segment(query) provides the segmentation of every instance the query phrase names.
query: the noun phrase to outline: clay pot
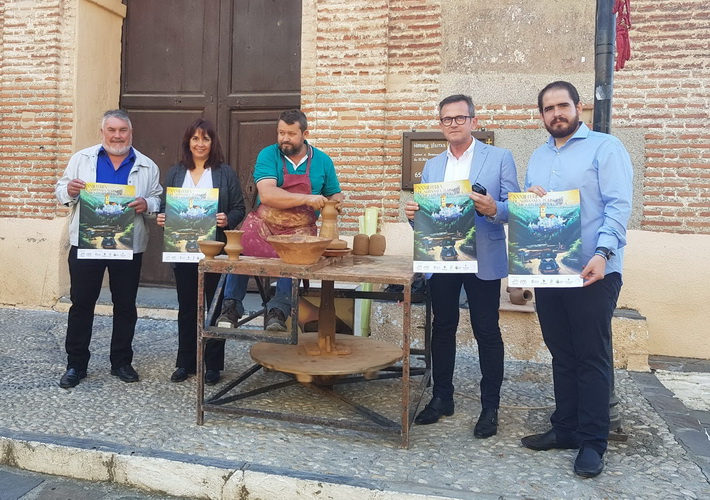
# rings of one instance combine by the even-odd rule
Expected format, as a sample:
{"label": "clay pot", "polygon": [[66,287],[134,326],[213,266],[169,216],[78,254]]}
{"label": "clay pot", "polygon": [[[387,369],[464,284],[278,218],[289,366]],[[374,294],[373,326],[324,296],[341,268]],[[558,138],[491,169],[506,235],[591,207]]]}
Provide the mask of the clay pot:
{"label": "clay pot", "polygon": [[533,296],[532,291],[517,287],[507,287],[506,290],[509,294],[511,303],[517,305],[525,305],[528,301],[532,300]]}
{"label": "clay pot", "polygon": [[239,230],[225,230],[224,232],[225,236],[226,234],[227,242],[224,249],[228,256],[229,260],[239,260],[239,256],[243,251],[243,247],[241,241],[243,231]]}
{"label": "clay pot", "polygon": [[353,247],[352,251],[353,255],[369,255],[370,240],[369,236],[361,233],[354,236],[353,241]]}
{"label": "clay pot", "polygon": [[384,255],[386,247],[386,240],[383,235],[378,233],[370,236],[369,241],[369,255],[374,256],[380,256]]}
{"label": "clay pot", "polygon": [[220,241],[206,240],[201,240],[197,242],[200,248],[200,250],[204,255],[206,260],[213,260],[215,256],[219,254],[226,243]]}
{"label": "clay pot", "polygon": [[312,264],[318,261],[332,240],[315,236],[301,235],[278,235],[268,237],[267,241],[274,249],[282,261],[289,264],[307,265]]}
{"label": "clay pot", "polygon": [[321,212],[321,226],[319,236],[323,238],[327,238],[332,240],[327,248],[335,250],[347,249],[347,241],[339,239],[339,231],[337,225],[338,211],[336,207],[339,202],[330,200],[325,202],[325,204]]}

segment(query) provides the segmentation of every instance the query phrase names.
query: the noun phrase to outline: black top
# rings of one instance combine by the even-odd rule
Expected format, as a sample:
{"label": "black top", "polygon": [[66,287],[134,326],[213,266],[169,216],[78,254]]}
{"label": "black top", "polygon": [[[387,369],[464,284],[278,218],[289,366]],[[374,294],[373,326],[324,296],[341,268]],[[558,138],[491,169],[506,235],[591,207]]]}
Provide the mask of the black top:
{"label": "black top", "polygon": [[[245,216],[245,206],[240,184],[238,179],[233,169],[228,164],[223,164],[219,166],[211,168],[213,188],[219,188],[218,207],[218,212],[222,212],[226,214],[228,219],[228,229],[234,229],[241,223]],[[180,163],[171,167],[166,176],[164,183],[164,187],[182,187],[187,171],[184,165]],[[224,234],[224,228],[217,227],[216,236],[217,240],[226,242],[226,237]],[[166,189],[163,193],[161,201],[161,213],[165,213],[165,201]]]}

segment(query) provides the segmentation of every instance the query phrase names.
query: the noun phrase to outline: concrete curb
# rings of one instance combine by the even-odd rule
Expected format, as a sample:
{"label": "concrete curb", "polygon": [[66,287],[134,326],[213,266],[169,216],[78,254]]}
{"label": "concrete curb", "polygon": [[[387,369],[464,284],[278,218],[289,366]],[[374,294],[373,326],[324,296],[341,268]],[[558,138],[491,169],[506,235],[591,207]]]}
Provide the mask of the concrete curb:
{"label": "concrete curb", "polygon": [[[22,433],[0,430],[0,463],[25,470],[89,481],[102,481],[159,493],[188,498],[216,500],[240,499],[281,500],[287,498],[317,498],[335,500],[432,500],[469,498],[462,491],[434,491],[429,487],[414,492],[409,484],[405,486],[406,491],[397,491],[392,487],[401,486],[343,476],[314,474],[256,464],[144,449],[124,448],[105,442],[62,437],[53,437],[32,433]],[[500,498],[493,494],[482,494],[478,498]]]}

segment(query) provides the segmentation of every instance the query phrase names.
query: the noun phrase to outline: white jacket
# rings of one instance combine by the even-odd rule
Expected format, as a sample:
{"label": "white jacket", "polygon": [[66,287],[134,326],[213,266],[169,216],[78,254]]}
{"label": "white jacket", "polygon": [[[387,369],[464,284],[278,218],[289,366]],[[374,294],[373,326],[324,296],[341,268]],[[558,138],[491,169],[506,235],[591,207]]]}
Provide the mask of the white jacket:
{"label": "white jacket", "polygon": [[[147,249],[148,232],[145,226],[144,216],[153,216],[160,210],[160,196],[163,190],[159,182],[160,172],[156,164],[149,158],[134,148],[136,159],[133,167],[128,177],[128,185],[134,185],[136,198],[142,197],[146,200],[148,208],[146,213],[136,215],[134,224],[133,243],[133,253],[142,253]],[[77,208],[78,204],[78,197],[72,197],[68,195],[67,186],[71,180],[78,178],[88,183],[96,181],[98,150],[102,148],[100,144],[79,151],[72,156],[62,176],[57,182],[55,189],[55,193],[59,202],[72,208],[69,232],[70,244],[78,247],[79,216]]]}

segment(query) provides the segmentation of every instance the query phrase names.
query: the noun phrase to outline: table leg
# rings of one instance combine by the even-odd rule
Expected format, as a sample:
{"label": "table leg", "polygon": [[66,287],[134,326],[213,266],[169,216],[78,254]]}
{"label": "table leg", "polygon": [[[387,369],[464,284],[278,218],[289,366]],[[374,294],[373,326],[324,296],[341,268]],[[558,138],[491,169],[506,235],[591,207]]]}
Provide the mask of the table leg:
{"label": "table leg", "polygon": [[204,421],[204,369],[203,365],[204,361],[204,351],[205,339],[204,335],[205,313],[204,286],[204,271],[198,270],[198,277],[197,312],[198,313],[197,328],[197,351],[196,368],[197,390],[197,425],[203,425]]}
{"label": "table leg", "polygon": [[408,448],[409,444],[409,427],[410,421],[409,416],[410,374],[410,339],[411,317],[411,283],[404,286],[403,293],[403,327],[402,347],[403,351],[402,366],[402,437],[401,443],[403,448]]}
{"label": "table leg", "polygon": [[336,319],[334,300],[334,281],[323,281],[321,285],[321,298],[319,314],[318,345],[321,351],[329,353],[335,350],[335,327]]}

